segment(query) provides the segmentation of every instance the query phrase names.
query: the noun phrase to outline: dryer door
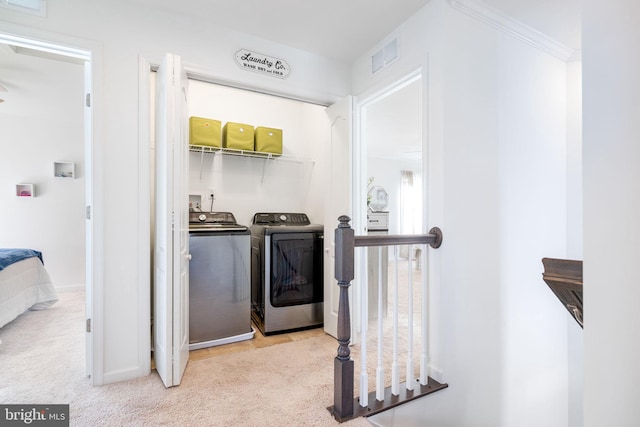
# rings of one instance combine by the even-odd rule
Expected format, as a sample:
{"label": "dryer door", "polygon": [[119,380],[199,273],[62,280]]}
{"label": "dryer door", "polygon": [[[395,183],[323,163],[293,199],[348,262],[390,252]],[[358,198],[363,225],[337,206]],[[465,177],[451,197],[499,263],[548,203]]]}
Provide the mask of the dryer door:
{"label": "dryer door", "polygon": [[270,302],[273,307],[284,307],[321,302],[323,298],[323,268],[322,261],[323,239],[320,233],[309,232],[311,233],[278,233],[272,235],[271,244],[271,264],[270,275],[271,279],[270,296]]}

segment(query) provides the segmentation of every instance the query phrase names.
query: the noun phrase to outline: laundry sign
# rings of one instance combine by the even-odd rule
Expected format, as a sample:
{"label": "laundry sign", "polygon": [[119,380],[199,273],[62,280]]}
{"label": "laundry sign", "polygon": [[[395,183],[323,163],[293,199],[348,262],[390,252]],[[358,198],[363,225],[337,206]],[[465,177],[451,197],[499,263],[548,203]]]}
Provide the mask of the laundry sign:
{"label": "laundry sign", "polygon": [[240,67],[246,70],[273,76],[280,78],[287,78],[291,70],[289,65],[285,60],[276,58],[244,49],[242,49],[235,53],[235,60]]}

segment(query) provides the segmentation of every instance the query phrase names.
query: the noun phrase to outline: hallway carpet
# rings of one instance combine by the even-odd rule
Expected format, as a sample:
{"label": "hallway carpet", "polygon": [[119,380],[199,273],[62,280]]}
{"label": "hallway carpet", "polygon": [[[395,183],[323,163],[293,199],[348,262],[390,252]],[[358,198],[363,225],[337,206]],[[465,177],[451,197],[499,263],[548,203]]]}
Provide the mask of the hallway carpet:
{"label": "hallway carpet", "polygon": [[[0,402],[24,404],[70,404],[70,425],[75,426],[287,426],[339,426],[327,410],[333,399],[333,359],[336,353],[337,343],[331,336],[323,335],[257,349],[190,361],[180,387],[166,389],[155,371],[149,375],[125,382],[93,387],[85,376],[84,292],[61,292],[59,302],[47,310],[26,313],[0,330]],[[346,427],[369,426],[367,419],[360,418],[341,424]]]}

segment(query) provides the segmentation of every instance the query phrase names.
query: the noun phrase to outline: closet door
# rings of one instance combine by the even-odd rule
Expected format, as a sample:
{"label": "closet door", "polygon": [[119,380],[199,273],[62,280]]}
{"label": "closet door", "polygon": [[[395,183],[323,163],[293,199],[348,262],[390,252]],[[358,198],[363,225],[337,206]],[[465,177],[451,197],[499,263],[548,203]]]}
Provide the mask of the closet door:
{"label": "closet door", "polygon": [[155,206],[154,291],[154,357],[156,368],[166,387],[179,385],[188,361],[189,328],[188,239],[188,193],[187,189],[188,151],[187,145],[188,137],[186,96],[187,92],[187,79],[178,56],[167,54],[157,72],[156,109],[156,175]]}
{"label": "closet door", "polygon": [[[353,97],[346,97],[326,109],[331,125],[331,139],[329,160],[330,168],[329,174],[330,180],[325,199],[324,238],[325,247],[324,258],[324,329],[329,334],[337,338],[337,329],[338,307],[340,289],[335,278],[335,229],[340,215],[352,215],[351,205],[352,191],[352,163],[351,150],[353,125],[352,121]],[[351,308],[355,302],[351,297],[353,293],[351,289],[349,291]]]}

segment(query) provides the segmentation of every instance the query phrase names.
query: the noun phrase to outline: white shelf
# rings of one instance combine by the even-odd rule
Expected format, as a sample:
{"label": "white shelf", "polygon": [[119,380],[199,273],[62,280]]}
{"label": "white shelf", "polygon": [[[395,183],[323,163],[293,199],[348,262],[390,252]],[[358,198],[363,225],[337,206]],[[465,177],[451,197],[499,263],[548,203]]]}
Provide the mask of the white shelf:
{"label": "white shelf", "polygon": [[72,179],[75,178],[75,163],[71,162],[54,162],[54,176],[61,178],[68,178]]}
{"label": "white shelf", "polygon": [[27,183],[24,183],[20,184],[16,184],[16,196],[21,197],[35,197],[35,185],[33,184]]}
{"label": "white shelf", "polygon": [[[200,179],[202,179],[202,175],[204,154],[218,154],[230,156],[253,158],[259,158],[267,160],[290,162],[294,162],[300,164],[309,163],[313,168],[314,162],[312,159],[306,157],[293,155],[276,154],[265,152],[260,152],[217,147],[209,146],[189,145],[189,151],[197,153],[201,153],[200,166]],[[266,166],[268,162],[264,161],[263,166],[261,182],[264,181]]]}
{"label": "white shelf", "polygon": [[306,157],[294,155],[278,154],[264,152],[260,152],[217,147],[209,146],[189,145],[189,151],[193,152],[202,153],[219,154],[231,156],[235,156],[266,159],[270,160],[287,161],[298,162],[302,163],[307,162],[313,163],[312,159]]}

